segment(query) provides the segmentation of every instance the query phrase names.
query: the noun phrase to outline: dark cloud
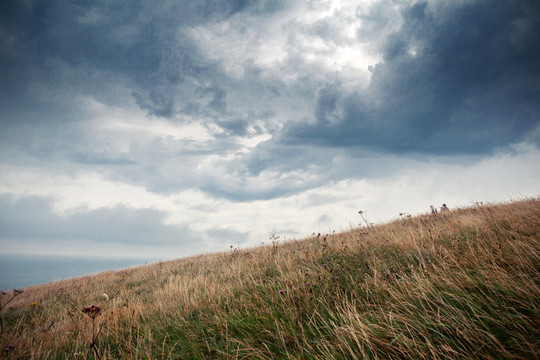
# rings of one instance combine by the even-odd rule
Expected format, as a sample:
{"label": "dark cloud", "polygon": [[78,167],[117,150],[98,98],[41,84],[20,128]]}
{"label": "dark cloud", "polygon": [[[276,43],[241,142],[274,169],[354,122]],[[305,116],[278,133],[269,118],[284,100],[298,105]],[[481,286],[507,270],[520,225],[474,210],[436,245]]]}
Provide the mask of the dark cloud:
{"label": "dark cloud", "polygon": [[530,1],[501,2],[496,1],[478,1],[451,5],[438,9],[432,9],[425,3],[418,3],[404,9],[402,13],[404,23],[401,30],[389,36],[383,45],[383,62],[374,67],[370,86],[364,91],[344,91],[337,82],[328,83],[318,91],[317,104],[314,110],[315,124],[295,123],[287,127],[281,140],[283,144],[304,143],[320,146],[342,147],[355,146],[393,153],[414,152],[438,154],[486,153],[497,147],[524,140],[525,135],[540,124],[540,47],[537,42],[537,35],[540,31],[540,5]]}
{"label": "dark cloud", "polygon": [[178,257],[207,251],[208,241],[220,243],[227,239],[243,242],[247,237],[247,233],[216,226],[197,234],[184,225],[168,225],[164,223],[167,213],[149,208],[135,209],[120,205],[110,208],[99,208],[91,210],[82,208],[62,214],[55,213],[53,209],[54,200],[49,197],[30,196],[16,197],[0,193],[0,240],[16,243],[31,252],[33,246],[46,246],[85,253],[85,249],[73,248],[81,245],[102,247],[106,251],[111,246],[133,246],[132,254],[137,253],[139,247],[153,246],[157,255],[163,248],[179,250]]}
{"label": "dark cloud", "polygon": [[[286,196],[344,178],[363,177],[386,171],[374,165],[375,154],[476,155],[525,139],[526,134],[538,126],[540,117],[539,47],[535,38],[540,31],[540,7],[533,1],[416,2],[402,8],[401,15],[385,1],[375,2],[367,10],[359,5],[356,15],[362,22],[355,38],[343,35],[353,14],[336,12],[311,23],[308,16],[278,18],[281,12],[303,7],[283,1],[139,1],[135,2],[85,1],[5,1],[0,4],[0,109],[0,158],[8,164],[28,162],[71,174],[91,169],[109,180],[132,183],[153,192],[170,193],[193,187],[231,200],[246,201]],[[85,100],[92,99],[112,111],[136,105],[150,115],[149,122],[160,116],[172,121],[199,122],[209,131],[200,137],[181,139],[140,129],[149,123],[138,122],[136,130],[93,128],[89,120],[107,117],[92,111]],[[382,54],[383,61],[372,68],[372,80],[367,90],[347,76],[353,66],[345,65],[340,75],[327,62],[341,46],[351,45],[355,40],[367,51]],[[251,150],[239,143],[254,135],[274,136]],[[131,121],[128,111],[111,120]],[[281,26],[267,26],[269,14]],[[213,52],[221,40],[230,47]],[[158,223],[159,214],[147,214]]]}
{"label": "dark cloud", "polygon": [[104,153],[95,153],[86,152],[82,153],[76,153],[70,156],[71,160],[74,162],[90,165],[134,165],[138,163],[126,157],[120,156],[111,155]]}
{"label": "dark cloud", "polygon": [[60,215],[54,213],[52,207],[53,199],[33,196],[17,198],[6,195],[0,195],[0,238],[23,241],[32,241],[85,241],[97,243],[151,244],[160,245],[186,244],[194,240],[188,229],[178,226],[168,226],[163,223],[165,216],[163,212],[150,209],[135,209],[118,206],[114,208],[103,208],[87,211],[81,211],[71,214]]}
{"label": "dark cloud", "polygon": [[341,83],[337,80],[328,83],[318,91],[316,100],[315,113],[315,118],[319,124],[334,124],[340,121],[340,115],[336,112],[340,109],[338,107],[341,96]]}
{"label": "dark cloud", "polygon": [[249,125],[248,121],[244,119],[230,119],[232,120],[218,121],[219,125],[223,128],[227,130],[227,134],[225,136],[231,135],[232,134],[242,136],[246,135],[247,129]]}
{"label": "dark cloud", "polygon": [[[194,90],[205,91],[207,81],[211,85],[217,71],[216,66],[204,60],[191,40],[181,32],[187,27],[222,20],[246,8],[251,3],[247,1],[207,1],[155,2],[145,1],[125,3],[102,1],[89,2],[83,1],[31,1],[9,1],[2,2],[0,36],[0,74],[4,80],[0,90],[2,94],[19,101],[24,105],[37,106],[40,101],[50,104],[48,94],[35,94],[35,84],[44,83],[48,92],[70,95],[79,94],[92,96],[106,103],[118,103],[118,83],[128,90],[139,106],[155,116],[172,117],[181,109],[177,109],[177,87],[186,83]],[[217,92],[211,105],[219,109],[223,107],[224,92]]]}

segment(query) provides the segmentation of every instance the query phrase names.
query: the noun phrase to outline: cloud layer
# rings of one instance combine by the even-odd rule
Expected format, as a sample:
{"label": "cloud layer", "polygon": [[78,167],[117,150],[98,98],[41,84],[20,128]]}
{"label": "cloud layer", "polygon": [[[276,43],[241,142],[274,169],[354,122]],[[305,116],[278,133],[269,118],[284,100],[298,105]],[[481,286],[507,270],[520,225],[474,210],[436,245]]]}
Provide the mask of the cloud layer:
{"label": "cloud layer", "polygon": [[[237,243],[254,246],[275,232],[300,237],[317,230],[357,224],[356,208],[370,206],[375,220],[387,219],[402,211],[420,211],[439,201],[505,200],[513,196],[538,195],[540,123],[540,48],[535,37],[540,31],[540,5],[533,1],[464,0],[460,1],[266,1],[148,1],[128,2],[4,1],[0,7],[0,105],[2,112],[0,119],[0,242],[18,252],[48,250],[77,252],[82,243],[94,243],[122,254],[131,248],[134,256],[153,247],[154,254],[187,254],[220,250]],[[478,178],[491,182],[489,186],[478,187]]]}

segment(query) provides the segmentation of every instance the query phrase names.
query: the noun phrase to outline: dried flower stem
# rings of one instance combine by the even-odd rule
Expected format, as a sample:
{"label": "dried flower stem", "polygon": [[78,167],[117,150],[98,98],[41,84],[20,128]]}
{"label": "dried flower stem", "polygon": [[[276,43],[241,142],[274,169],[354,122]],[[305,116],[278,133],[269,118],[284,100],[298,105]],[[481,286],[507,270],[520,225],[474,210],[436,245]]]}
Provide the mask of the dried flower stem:
{"label": "dried flower stem", "polygon": [[[6,294],[3,291],[0,297],[0,312],[1,312],[3,308],[9,304],[13,299],[22,293],[23,293],[23,290],[18,289],[14,289],[13,291],[13,295],[12,296],[6,303],[2,304],[2,296]],[[4,334],[3,333],[3,320],[1,316],[0,317],[0,335]]]}
{"label": "dried flower stem", "polygon": [[81,311],[89,316],[92,320],[92,335],[91,339],[86,336],[83,331],[79,328],[78,324],[73,317],[72,313],[68,311],[69,318],[71,318],[77,329],[83,336],[88,343],[90,347],[94,352],[97,358],[101,360],[101,357],[99,353],[99,350],[96,344],[96,341],[99,337],[103,328],[103,324],[101,324],[96,334],[96,325],[95,321],[101,310],[99,307],[93,305],[90,307],[86,307]]}

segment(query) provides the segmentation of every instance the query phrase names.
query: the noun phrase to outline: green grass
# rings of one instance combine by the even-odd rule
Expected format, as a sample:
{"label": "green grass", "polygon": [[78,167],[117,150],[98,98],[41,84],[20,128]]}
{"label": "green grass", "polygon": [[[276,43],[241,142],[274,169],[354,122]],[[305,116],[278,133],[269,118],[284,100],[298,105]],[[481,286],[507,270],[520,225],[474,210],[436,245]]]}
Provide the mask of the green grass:
{"label": "green grass", "polygon": [[[245,250],[193,257],[119,272],[112,272],[27,289],[0,312],[4,326],[0,346],[15,347],[2,356],[14,359],[95,359],[99,356],[90,349],[91,319],[80,312],[83,307],[94,304],[103,308],[95,323],[102,329],[95,343],[100,359],[536,359],[540,357],[540,200],[532,199],[513,203],[460,209],[448,213],[407,218],[374,227]],[[110,296],[109,301],[102,298],[104,292]]]}

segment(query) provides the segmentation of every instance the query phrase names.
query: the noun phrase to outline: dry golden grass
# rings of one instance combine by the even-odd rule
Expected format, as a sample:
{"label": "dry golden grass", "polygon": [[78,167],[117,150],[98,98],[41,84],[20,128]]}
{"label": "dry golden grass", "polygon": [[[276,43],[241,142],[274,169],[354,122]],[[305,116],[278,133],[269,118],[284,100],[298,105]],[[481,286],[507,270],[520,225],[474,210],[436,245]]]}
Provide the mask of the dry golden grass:
{"label": "dry golden grass", "polygon": [[[540,323],[540,200],[531,199],[512,203],[460,209],[451,212],[409,218],[374,227],[250,249],[198,256],[27,288],[0,313],[4,326],[0,346],[15,346],[3,355],[10,358],[31,359],[87,358],[116,359],[280,358],[329,359],[413,358],[418,359],[539,359]],[[92,319],[80,311],[87,305],[101,306],[101,311],[95,322],[95,351],[91,350]]]}

